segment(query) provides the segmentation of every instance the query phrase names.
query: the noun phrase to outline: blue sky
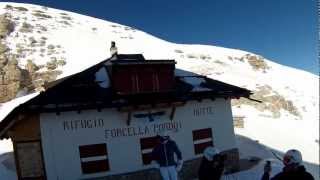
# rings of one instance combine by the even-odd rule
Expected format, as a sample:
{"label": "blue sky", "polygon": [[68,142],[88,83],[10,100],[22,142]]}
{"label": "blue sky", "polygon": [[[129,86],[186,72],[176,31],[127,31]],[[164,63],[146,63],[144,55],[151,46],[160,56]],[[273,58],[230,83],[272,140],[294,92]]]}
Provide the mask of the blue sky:
{"label": "blue sky", "polygon": [[123,0],[53,0],[49,1],[39,0],[18,0],[14,2],[32,3],[60,9],[67,10],[115,22],[136,28],[171,42],[193,44],[204,44],[220,46],[244,50],[255,53],[282,64],[311,72],[315,74],[319,74],[319,67],[317,43],[318,38],[317,29],[317,4],[316,0],[196,0]]}

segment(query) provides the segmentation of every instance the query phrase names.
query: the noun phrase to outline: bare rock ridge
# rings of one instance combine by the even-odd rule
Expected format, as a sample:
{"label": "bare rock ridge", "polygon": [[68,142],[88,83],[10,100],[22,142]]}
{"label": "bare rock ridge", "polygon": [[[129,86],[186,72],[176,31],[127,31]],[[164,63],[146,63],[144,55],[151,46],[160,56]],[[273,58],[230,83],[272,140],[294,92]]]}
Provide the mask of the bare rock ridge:
{"label": "bare rock ridge", "polygon": [[267,65],[267,63],[262,59],[265,59],[261,56],[257,56],[248,54],[241,58],[247,59],[249,64],[251,65],[253,69],[257,71],[258,70],[262,70],[263,72],[267,72],[265,71],[271,68]]}
{"label": "bare rock ridge", "polygon": [[[23,13],[28,11],[28,9],[23,7],[16,7],[9,5],[5,6],[6,13],[0,15],[0,103],[2,103],[33,91],[41,90],[45,82],[49,82],[55,80],[57,76],[62,73],[57,68],[66,64],[65,58],[62,56],[58,57],[57,55],[62,54],[61,46],[49,44],[46,48],[47,37],[43,36],[39,38],[33,37],[31,33],[36,30],[40,35],[42,31],[47,31],[46,27],[39,25],[36,27],[29,24],[27,19],[22,23],[19,22],[17,17],[12,17],[12,13],[18,12]],[[27,59],[24,65],[21,64],[19,60],[24,59],[29,55],[29,56],[36,53],[40,53],[40,56],[48,56],[49,60],[44,64],[36,64],[33,59]],[[16,48],[9,48],[8,45],[10,43],[8,39],[9,36],[13,36],[16,38],[22,38],[23,40],[16,44]],[[42,11],[34,11],[33,15],[39,19],[52,18]]]}
{"label": "bare rock ridge", "polygon": [[291,100],[287,100],[282,96],[271,88],[270,86],[266,85],[265,86],[261,86],[257,88],[258,89],[252,92],[254,93],[252,96],[253,99],[258,99],[262,101],[261,103],[260,103],[243,98],[232,100],[232,105],[234,106],[249,105],[253,107],[254,107],[261,112],[268,111],[272,113],[272,117],[275,118],[279,118],[281,115],[280,110],[284,110],[295,116],[299,119],[303,117],[302,116],[298,109]]}

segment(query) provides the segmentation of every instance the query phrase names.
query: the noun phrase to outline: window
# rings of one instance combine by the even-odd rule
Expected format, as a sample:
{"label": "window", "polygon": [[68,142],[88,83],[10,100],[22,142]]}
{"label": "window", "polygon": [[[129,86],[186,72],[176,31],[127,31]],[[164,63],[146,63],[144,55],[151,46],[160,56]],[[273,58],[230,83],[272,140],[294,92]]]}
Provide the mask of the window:
{"label": "window", "polygon": [[140,141],[141,153],[142,157],[142,161],[144,165],[147,165],[151,163],[152,159],[152,151],[154,147],[158,144],[158,137],[154,136],[154,137],[141,138]]}
{"label": "window", "polygon": [[172,69],[171,65],[147,64],[141,65],[133,64],[126,66],[118,66],[113,69],[112,79],[113,85],[114,90],[119,94],[145,93],[152,92],[163,92],[171,90],[174,86],[174,69]]}
{"label": "window", "polygon": [[85,145],[79,146],[79,151],[81,163],[82,173],[84,174],[88,174],[102,172],[109,171],[110,168],[109,165],[107,150],[107,147],[105,143],[101,143],[103,144],[97,144]]}
{"label": "window", "polygon": [[193,130],[193,137],[194,151],[196,155],[198,154],[202,154],[205,148],[209,146],[213,146],[212,130],[211,128],[207,128],[205,129]]}

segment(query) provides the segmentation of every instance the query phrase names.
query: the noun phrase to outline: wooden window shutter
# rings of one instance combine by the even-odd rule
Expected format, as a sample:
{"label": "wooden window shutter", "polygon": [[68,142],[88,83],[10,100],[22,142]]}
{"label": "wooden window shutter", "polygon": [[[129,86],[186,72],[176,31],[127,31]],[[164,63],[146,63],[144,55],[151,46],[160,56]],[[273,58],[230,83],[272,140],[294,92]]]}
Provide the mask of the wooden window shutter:
{"label": "wooden window shutter", "polygon": [[153,82],[152,80],[153,84],[152,83],[153,87],[153,91],[156,92],[160,90],[159,85],[159,80],[158,73],[157,72],[153,72],[152,76]]}
{"label": "wooden window shutter", "polygon": [[196,155],[198,154],[202,154],[205,148],[209,146],[213,146],[212,129],[210,128],[204,128],[206,129],[193,130],[193,135],[194,151]]}
{"label": "wooden window shutter", "polygon": [[143,164],[146,165],[150,164],[152,160],[152,151],[155,146],[159,143],[159,138],[155,136],[153,137],[141,138],[140,140],[140,144],[142,160]]}
{"label": "wooden window shutter", "polygon": [[85,145],[79,146],[79,152],[81,164],[82,172],[83,174],[87,174],[110,171],[110,168],[108,158],[107,147],[105,143],[101,143],[103,144],[95,144]]}

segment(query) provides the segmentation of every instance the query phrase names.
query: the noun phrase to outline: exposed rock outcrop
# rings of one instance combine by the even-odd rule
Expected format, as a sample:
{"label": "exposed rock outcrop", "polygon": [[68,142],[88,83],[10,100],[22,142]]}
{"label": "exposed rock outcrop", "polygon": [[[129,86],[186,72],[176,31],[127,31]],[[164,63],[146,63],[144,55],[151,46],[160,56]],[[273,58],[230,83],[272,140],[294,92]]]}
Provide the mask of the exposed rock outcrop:
{"label": "exposed rock outcrop", "polygon": [[5,60],[8,62],[1,68],[0,69],[0,102],[5,102],[11,99],[15,98],[18,91],[26,87],[28,88],[29,87],[31,83],[31,79],[28,72],[22,69],[18,66],[18,62],[14,57],[10,59]]}
{"label": "exposed rock outcrop", "polygon": [[11,33],[12,31],[13,33],[14,28],[14,24],[10,19],[10,14],[6,13],[1,15],[0,16],[0,39],[4,38],[5,37]]}
{"label": "exposed rock outcrop", "polygon": [[267,72],[265,71],[271,68],[267,65],[267,64],[263,57],[261,56],[254,55],[250,54],[246,54],[244,57],[240,58],[241,60],[246,59],[247,59],[248,63],[251,65],[254,70],[259,71],[257,70],[262,70],[263,72]]}
{"label": "exposed rock outcrop", "polygon": [[265,111],[270,111],[272,114],[273,118],[279,118],[281,115],[281,110],[284,110],[297,117],[300,118],[302,117],[301,114],[296,106],[294,106],[293,102],[290,100],[285,99],[285,98],[272,89],[270,86],[266,85],[264,86],[257,87],[258,90],[254,91],[254,93],[251,97],[258,100],[262,101],[262,103],[260,103],[246,99],[247,98],[241,98],[237,100],[232,100],[232,105],[234,106],[249,105],[254,107],[260,111],[262,112]]}
{"label": "exposed rock outcrop", "polygon": [[[43,36],[39,37],[34,36],[33,32],[41,33],[41,31],[47,31],[47,29],[42,28],[42,26],[33,24],[28,18],[24,17],[22,22],[18,21],[22,19],[11,13],[24,13],[29,10],[25,8],[8,5],[5,8],[7,12],[0,15],[0,103],[8,101],[22,94],[26,94],[32,91],[43,90],[43,87],[47,82],[54,81],[62,72],[57,68],[66,65],[65,57],[60,55],[63,51],[60,45],[48,45],[46,49],[44,48],[46,44],[47,38]],[[39,57],[45,57],[52,60],[41,64],[36,64],[34,60],[36,53],[39,53]],[[8,39],[14,31],[15,33],[15,38],[23,37],[23,41],[18,42],[14,44],[10,43]],[[33,11],[34,16],[40,18],[50,18],[45,12],[39,11]],[[12,48],[11,50],[8,46]]]}

